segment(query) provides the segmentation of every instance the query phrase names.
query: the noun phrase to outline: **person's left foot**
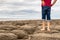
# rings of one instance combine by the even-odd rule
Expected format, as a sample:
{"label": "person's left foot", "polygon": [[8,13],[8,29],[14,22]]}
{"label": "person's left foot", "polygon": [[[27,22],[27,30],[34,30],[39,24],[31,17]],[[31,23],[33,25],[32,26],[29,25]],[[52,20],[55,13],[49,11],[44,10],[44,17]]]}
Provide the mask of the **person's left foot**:
{"label": "person's left foot", "polygon": [[49,29],[47,29],[47,31],[52,31]]}
{"label": "person's left foot", "polygon": [[41,31],[45,31],[45,29],[41,29]]}

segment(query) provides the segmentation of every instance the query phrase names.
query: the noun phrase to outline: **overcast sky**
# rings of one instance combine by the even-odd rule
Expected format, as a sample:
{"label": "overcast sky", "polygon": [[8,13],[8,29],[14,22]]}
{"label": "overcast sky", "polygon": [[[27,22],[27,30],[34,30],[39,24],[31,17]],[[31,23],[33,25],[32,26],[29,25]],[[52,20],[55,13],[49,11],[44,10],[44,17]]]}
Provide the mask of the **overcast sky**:
{"label": "overcast sky", "polygon": [[[0,0],[0,18],[14,18],[27,19],[41,19],[41,0]],[[59,3],[60,0],[58,0],[56,4],[52,7],[51,16],[52,19],[60,19],[60,1]]]}

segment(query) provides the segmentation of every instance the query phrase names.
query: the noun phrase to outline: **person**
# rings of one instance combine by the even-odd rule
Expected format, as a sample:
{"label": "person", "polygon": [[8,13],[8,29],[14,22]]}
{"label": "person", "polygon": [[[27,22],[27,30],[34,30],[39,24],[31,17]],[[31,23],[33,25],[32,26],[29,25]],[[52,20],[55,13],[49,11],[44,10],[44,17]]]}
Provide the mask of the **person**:
{"label": "person", "polygon": [[[50,27],[51,17],[50,18],[51,12],[51,7],[55,4],[57,0],[53,0],[53,3],[52,0],[41,0],[42,2],[42,21],[43,19],[42,25],[42,29],[40,30],[44,31],[46,27],[45,25],[46,23],[46,19],[47,21],[47,31],[51,31]],[[52,3],[51,4],[51,2],[52,2]]]}

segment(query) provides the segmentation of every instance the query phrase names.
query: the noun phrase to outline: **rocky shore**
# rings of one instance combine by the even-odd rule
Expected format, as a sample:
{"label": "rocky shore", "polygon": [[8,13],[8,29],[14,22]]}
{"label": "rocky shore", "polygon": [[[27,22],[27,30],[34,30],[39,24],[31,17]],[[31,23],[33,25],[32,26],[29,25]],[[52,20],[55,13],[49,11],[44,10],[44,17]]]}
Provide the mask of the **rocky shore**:
{"label": "rocky shore", "polygon": [[51,28],[50,26],[51,30],[50,32],[46,31],[43,32],[40,30],[42,26],[42,20],[17,20],[15,21],[0,21],[0,40],[60,40],[60,20],[52,20],[51,23]]}

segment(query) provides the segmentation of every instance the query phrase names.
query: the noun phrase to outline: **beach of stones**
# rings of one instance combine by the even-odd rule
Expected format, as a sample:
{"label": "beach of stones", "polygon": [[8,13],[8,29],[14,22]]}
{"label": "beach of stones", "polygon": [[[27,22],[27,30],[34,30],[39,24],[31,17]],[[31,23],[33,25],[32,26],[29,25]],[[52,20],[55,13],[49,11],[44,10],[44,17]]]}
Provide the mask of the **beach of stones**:
{"label": "beach of stones", "polygon": [[60,20],[52,20],[51,23],[51,28],[50,26],[51,30],[50,32],[46,31],[44,31],[44,32],[40,30],[42,26],[42,20],[18,20],[14,21],[0,21],[0,40],[60,40]]}

